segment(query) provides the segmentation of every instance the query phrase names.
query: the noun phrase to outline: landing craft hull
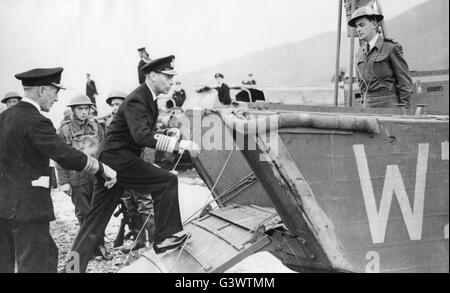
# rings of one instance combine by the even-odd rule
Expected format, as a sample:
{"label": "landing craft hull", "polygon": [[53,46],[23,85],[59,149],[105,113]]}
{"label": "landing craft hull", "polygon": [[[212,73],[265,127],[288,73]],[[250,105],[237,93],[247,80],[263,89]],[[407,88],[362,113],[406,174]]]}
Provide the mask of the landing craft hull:
{"label": "landing craft hull", "polygon": [[[332,108],[303,107],[297,111],[279,110],[275,113],[311,113],[315,112],[339,114],[347,112],[344,116],[377,118],[380,129],[379,133],[347,129],[332,129],[312,127],[292,127],[279,129],[278,153],[274,154],[258,143],[255,150],[213,150],[202,152],[195,164],[199,173],[213,192],[219,206],[224,207],[232,205],[254,205],[276,209],[290,233],[297,237],[295,255],[281,249],[271,251],[293,270],[304,271],[306,267],[328,268],[343,271],[366,272],[449,272],[449,260],[448,225],[449,221],[448,150],[449,125],[448,116],[417,119],[412,116],[400,116],[378,110],[376,116],[361,108],[352,113],[348,109]],[[208,120],[202,129],[203,134],[223,123],[218,114],[203,116],[203,121]],[[275,114],[268,105],[267,110],[260,111],[248,110],[246,116]],[[230,129],[222,127],[222,142],[233,138]],[[261,156],[267,156],[268,161],[260,161]]]}

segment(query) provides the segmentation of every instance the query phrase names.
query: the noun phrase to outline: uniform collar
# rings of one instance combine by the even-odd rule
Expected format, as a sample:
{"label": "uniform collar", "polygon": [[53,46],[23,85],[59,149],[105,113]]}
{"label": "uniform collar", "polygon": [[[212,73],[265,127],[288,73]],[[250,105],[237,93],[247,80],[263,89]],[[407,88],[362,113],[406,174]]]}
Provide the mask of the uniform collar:
{"label": "uniform collar", "polygon": [[375,47],[379,47],[377,48],[380,49],[380,45],[381,39],[379,34],[377,33],[375,37],[370,41],[368,43],[370,47],[370,51],[371,50]]}
{"label": "uniform collar", "polygon": [[39,105],[34,101],[28,98],[24,97],[23,97],[21,101],[24,102],[28,103],[32,105],[40,112],[41,112],[41,109]]}
{"label": "uniform collar", "polygon": [[155,101],[157,100],[157,96],[153,91],[147,81],[145,81],[145,83],[149,89],[153,97],[154,102]]}

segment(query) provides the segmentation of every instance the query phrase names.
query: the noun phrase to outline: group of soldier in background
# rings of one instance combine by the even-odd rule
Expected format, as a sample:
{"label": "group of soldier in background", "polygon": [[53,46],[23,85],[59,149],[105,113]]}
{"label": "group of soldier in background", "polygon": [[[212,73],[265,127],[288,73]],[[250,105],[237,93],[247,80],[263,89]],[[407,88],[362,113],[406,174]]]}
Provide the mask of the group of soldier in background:
{"label": "group of soldier in background", "polygon": [[110,259],[104,245],[105,229],[116,208],[120,206],[130,220],[129,226],[135,241],[132,245],[121,249],[126,252],[146,247],[146,241],[152,242],[155,253],[162,253],[180,247],[189,237],[183,232],[178,197],[178,179],[175,173],[154,164],[155,151],[182,156],[185,151],[194,157],[200,153],[200,147],[190,140],[183,139],[179,128],[157,129],[159,112],[157,102],[159,96],[169,94],[176,72],[173,67],[174,55],[148,61],[141,69],[146,81],[129,94],[119,91],[111,92],[106,101],[111,107],[112,112],[101,122],[93,117],[95,104],[88,95],[80,94],[73,96],[67,106],[71,110],[64,113],[64,118],[57,130],[43,112],[49,112],[54,103],[58,101],[58,92],[64,88],[60,83],[63,68],[37,68],[15,75],[24,88],[24,97],[9,92],[1,102],[9,108],[0,115],[0,272],[25,272],[56,272],[58,261],[58,249],[51,235],[49,223],[55,219],[50,190],[54,188],[51,168],[56,165],[59,189],[71,197],[80,228],[68,257],[64,272],[85,272],[90,259],[95,255]]}
{"label": "group of soldier in background", "polygon": [[[107,97],[106,102],[111,108],[110,114],[97,119],[97,103],[96,98],[98,94],[95,81],[91,79],[91,75],[86,73],[86,95],[80,94],[73,97],[67,105],[68,109],[64,111],[64,116],[57,131],[58,135],[63,139],[66,144],[90,156],[95,156],[98,149],[105,137],[106,132],[120,106],[127,96],[125,92],[117,90],[112,91]],[[123,214],[121,228],[114,243],[114,247],[121,247],[122,252],[127,253],[146,247],[146,242],[153,243],[154,223],[153,201],[150,195],[140,194],[131,190],[126,190],[122,197],[122,202],[118,211]],[[70,196],[75,208],[75,215],[81,228],[92,203],[94,187],[94,175],[88,173],[71,170],[67,170],[56,163],[58,189]],[[177,81],[173,94],[173,98],[168,100],[166,108],[181,107],[186,99],[186,93],[181,87],[181,82]],[[143,46],[138,49],[140,60],[138,67],[138,80],[140,85],[145,82],[145,75],[140,69],[151,60],[146,50]],[[15,92],[8,92],[0,102],[4,109],[0,108],[0,112],[17,104],[23,98]],[[111,258],[102,240],[92,256],[99,256],[106,260]],[[144,161],[153,163],[155,159],[155,150],[146,147],[141,156]],[[134,239],[132,246],[123,246],[123,239]],[[126,225],[130,232],[124,235]]]}

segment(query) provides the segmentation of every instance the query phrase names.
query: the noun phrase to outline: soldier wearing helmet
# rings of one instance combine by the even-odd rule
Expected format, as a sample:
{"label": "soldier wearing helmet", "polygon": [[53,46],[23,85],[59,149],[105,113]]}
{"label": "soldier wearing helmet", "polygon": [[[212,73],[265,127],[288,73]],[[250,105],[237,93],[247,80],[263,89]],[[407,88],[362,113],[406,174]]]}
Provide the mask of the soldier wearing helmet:
{"label": "soldier wearing helmet", "polygon": [[[95,120],[90,117],[91,112],[94,105],[88,96],[81,94],[73,97],[67,107],[71,108],[72,114],[69,120],[63,121],[59,130],[58,134],[67,144],[84,153],[91,156],[95,156],[99,146],[104,137],[104,131],[100,124]],[[84,222],[87,213],[91,207],[93,192],[94,177],[90,174],[67,170],[57,165],[58,175],[58,184],[61,190],[70,196],[75,207],[75,214],[80,225]],[[105,256],[105,251],[102,246],[103,251],[97,252],[97,255]]]}
{"label": "soldier wearing helmet", "polygon": [[112,112],[106,118],[105,125],[106,129],[110,124],[111,123],[114,116],[117,112],[120,106],[124,100],[126,98],[127,94],[121,91],[116,90],[111,92],[106,100],[106,103],[112,108]]}
{"label": "soldier wearing helmet", "polygon": [[398,104],[405,104],[409,107],[413,88],[412,81],[407,62],[404,59],[402,46],[397,42],[391,39],[385,37],[379,33],[379,23],[385,18],[379,12],[370,6],[364,6],[355,10],[348,24],[356,29],[356,33],[364,45],[360,47],[356,56],[357,70],[359,78],[359,84],[364,100],[365,107],[376,108],[394,108]]}
{"label": "soldier wearing helmet", "polygon": [[9,108],[13,106],[19,102],[22,98],[21,96],[14,92],[8,92],[1,101],[3,103]]}

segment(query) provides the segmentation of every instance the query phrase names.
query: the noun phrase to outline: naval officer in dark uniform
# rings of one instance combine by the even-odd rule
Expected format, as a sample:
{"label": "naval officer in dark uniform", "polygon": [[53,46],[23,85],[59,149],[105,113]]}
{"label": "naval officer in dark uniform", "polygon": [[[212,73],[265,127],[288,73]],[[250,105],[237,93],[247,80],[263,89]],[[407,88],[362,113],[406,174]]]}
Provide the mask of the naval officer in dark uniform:
{"label": "naval officer in dark uniform", "polygon": [[102,179],[98,180],[95,186],[94,196],[92,206],[74,242],[71,253],[72,257],[66,265],[66,272],[85,272],[92,252],[103,233],[122,195],[125,190],[132,190],[142,194],[151,194],[154,201],[154,215],[155,219],[154,242],[153,247],[156,253],[161,253],[170,249],[176,249],[186,241],[188,235],[174,235],[183,230],[180,215],[178,195],[178,177],[166,170],[140,159],[140,155],[145,147],[167,152],[177,152],[181,149],[190,151],[191,156],[197,156],[200,148],[190,140],[178,140],[178,129],[170,129],[162,133],[155,132],[158,116],[157,97],[161,94],[167,94],[171,88],[175,73],[172,63],[175,56],[169,56],[164,58],[156,59],[146,64],[142,69],[146,77],[145,83],[138,87],[126,97],[113,119],[106,134],[105,140],[100,148],[99,160],[109,165],[117,171],[117,184],[110,190],[106,189]]}
{"label": "naval officer in dark uniform", "polygon": [[149,62],[151,61],[151,60],[147,51],[145,47],[142,47],[137,49],[139,54],[140,60],[138,64],[137,71],[138,69],[138,80],[139,84],[143,84],[145,81],[145,73],[142,72],[142,68]]}
{"label": "naval officer in dark uniform", "polygon": [[404,58],[402,46],[397,42],[391,39],[385,37],[378,32],[379,24],[384,18],[378,11],[369,6],[365,6],[357,9],[353,14],[348,24],[356,29],[358,36],[364,45],[360,47],[356,56],[357,70],[359,77],[359,84],[362,95],[364,99],[364,106],[372,108],[394,108],[399,104],[404,104],[409,108],[411,103],[410,100],[413,93],[413,84],[407,62]]}
{"label": "naval officer in dark uniform", "polygon": [[215,88],[218,92],[218,97],[221,104],[226,105],[230,105],[231,103],[230,93],[230,89],[228,85],[223,82],[224,78],[223,74],[219,73],[216,73],[215,76],[216,81],[218,85],[219,86]]}
{"label": "naval officer in dark uniform", "polygon": [[18,265],[18,272],[33,273],[56,272],[58,259],[58,250],[49,231],[49,222],[55,220],[49,185],[50,171],[49,162],[50,158],[67,169],[81,171],[104,176],[108,187],[112,187],[115,183],[116,177],[115,171],[83,153],[68,146],[56,133],[51,121],[42,115],[41,111],[48,112],[52,106],[58,99],[58,91],[63,87],[59,84],[63,68],[53,68],[49,69],[34,69],[14,76],[21,81],[25,92],[23,99],[15,106],[0,115],[0,273],[14,273],[15,261]]}

